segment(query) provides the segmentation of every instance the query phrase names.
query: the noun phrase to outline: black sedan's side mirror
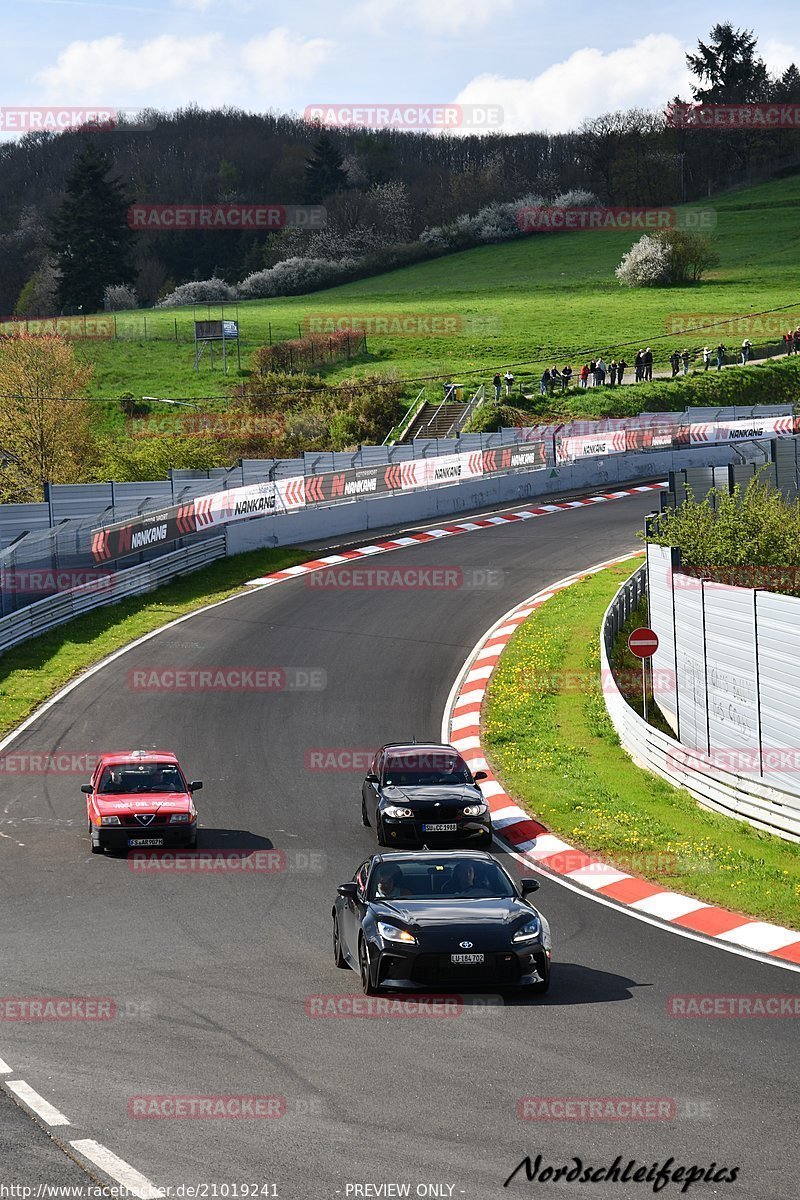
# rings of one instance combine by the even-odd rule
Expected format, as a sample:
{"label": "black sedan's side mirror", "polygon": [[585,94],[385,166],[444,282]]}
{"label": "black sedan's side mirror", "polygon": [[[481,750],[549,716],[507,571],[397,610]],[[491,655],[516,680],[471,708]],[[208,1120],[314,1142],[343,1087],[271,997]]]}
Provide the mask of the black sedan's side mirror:
{"label": "black sedan's side mirror", "polygon": [[357,891],[357,884],[352,881],[341,884],[337,886],[337,893],[342,896],[348,898],[356,897]]}
{"label": "black sedan's side mirror", "polygon": [[81,792],[85,794],[92,794],[93,789],[91,784],[82,784],[81,787]]}
{"label": "black sedan's side mirror", "polygon": [[202,789],[203,785],[202,781],[192,781],[189,785],[189,791],[192,793]]}
{"label": "black sedan's side mirror", "polygon": [[533,878],[528,878],[520,880],[521,891],[523,895],[525,895],[539,890],[540,884],[538,880]]}
{"label": "black sedan's side mirror", "polygon": [[487,772],[480,770],[473,774],[473,780],[476,782],[487,778]]}
{"label": "black sedan's side mirror", "polygon": [[368,773],[365,778],[365,782],[376,785],[380,782],[377,774],[373,773]]}

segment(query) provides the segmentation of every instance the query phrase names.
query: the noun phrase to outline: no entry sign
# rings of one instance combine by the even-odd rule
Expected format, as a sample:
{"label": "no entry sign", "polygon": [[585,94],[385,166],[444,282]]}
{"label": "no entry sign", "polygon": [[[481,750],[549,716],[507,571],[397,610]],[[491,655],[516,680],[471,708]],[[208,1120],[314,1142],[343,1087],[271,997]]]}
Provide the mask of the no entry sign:
{"label": "no entry sign", "polygon": [[643,659],[652,657],[658,649],[659,641],[657,634],[651,629],[646,627],[641,627],[631,632],[627,642],[629,650],[638,658]]}

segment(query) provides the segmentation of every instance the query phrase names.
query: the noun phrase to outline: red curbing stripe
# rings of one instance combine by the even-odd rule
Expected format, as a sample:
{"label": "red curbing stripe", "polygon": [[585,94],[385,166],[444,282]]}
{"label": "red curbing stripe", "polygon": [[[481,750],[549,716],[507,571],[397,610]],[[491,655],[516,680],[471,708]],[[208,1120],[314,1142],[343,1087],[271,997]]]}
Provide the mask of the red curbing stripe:
{"label": "red curbing stripe", "polygon": [[674,923],[693,930],[713,936],[728,932],[733,929],[753,923],[753,919],[744,917],[715,906],[702,908],[675,919]]}
{"label": "red curbing stripe", "polygon": [[784,959],[791,962],[800,964],[800,940],[785,947],[769,952],[770,956]]}
{"label": "red curbing stripe", "polygon": [[[570,877],[576,872],[603,861],[564,844],[563,849],[546,855],[536,854],[535,848],[520,851],[519,847],[548,834],[547,828],[531,817],[522,817],[495,830],[495,837],[538,867],[545,868],[592,897],[613,901],[623,909],[654,896],[665,894],[665,888],[630,874],[611,883],[591,888]],[[463,738],[480,736],[480,722],[454,731],[451,725],[455,716],[479,715],[491,675],[477,681],[474,685],[466,682],[470,673],[479,666],[492,665],[492,675],[501,653],[481,657],[488,648],[502,650],[512,638],[517,627],[544,603],[560,591],[608,566],[634,558],[637,553],[633,552],[565,578],[538,593],[498,620],[462,669],[461,685],[446,715],[450,739],[456,742]],[[705,937],[720,938],[725,934],[752,924],[769,925],[713,905],[703,905],[679,918],[653,918],[667,928],[673,924]],[[790,964],[800,964],[800,939],[773,950],[761,952],[764,958],[778,959]],[[517,807],[516,802],[504,791],[486,798],[491,812]],[[480,746],[465,755],[471,763],[486,761]],[[722,940],[717,944],[730,952],[740,952],[733,942]],[[664,486],[659,484],[632,490],[638,492]],[[481,696],[462,704],[463,696]],[[509,629],[499,637],[495,631],[499,628]],[[487,776],[499,784],[492,771]],[[610,873],[616,869],[606,864]],[[618,498],[609,493],[607,499]]]}

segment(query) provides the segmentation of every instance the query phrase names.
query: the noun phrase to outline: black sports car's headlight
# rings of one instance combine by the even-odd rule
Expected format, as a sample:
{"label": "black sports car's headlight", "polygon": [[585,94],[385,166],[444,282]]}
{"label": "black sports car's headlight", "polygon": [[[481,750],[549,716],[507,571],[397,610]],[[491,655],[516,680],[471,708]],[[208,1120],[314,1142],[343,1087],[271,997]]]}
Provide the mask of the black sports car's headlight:
{"label": "black sports car's headlight", "polygon": [[464,815],[470,817],[475,817],[483,815],[488,811],[488,807],[484,802],[471,805],[464,806],[463,813]]}
{"label": "black sports car's headlight", "polygon": [[384,810],[385,815],[392,818],[409,818],[413,816],[413,811],[411,808],[396,806],[398,805],[388,805]]}
{"label": "black sports car's headlight", "polygon": [[417,939],[408,931],[386,922],[378,921],[377,926],[379,934],[386,940],[409,944],[417,944]]}
{"label": "black sports car's headlight", "polygon": [[540,921],[535,916],[531,920],[517,930],[512,937],[512,942],[516,944],[530,942],[536,940],[540,937],[541,929]]}

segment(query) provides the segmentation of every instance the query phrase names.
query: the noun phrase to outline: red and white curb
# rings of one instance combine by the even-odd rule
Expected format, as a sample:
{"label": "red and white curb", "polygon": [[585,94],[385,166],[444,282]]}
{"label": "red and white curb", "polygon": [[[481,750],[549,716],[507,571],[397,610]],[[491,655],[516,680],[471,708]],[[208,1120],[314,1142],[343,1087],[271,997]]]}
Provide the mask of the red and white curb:
{"label": "red and white curb", "polygon": [[510,610],[480,640],[460,672],[446,704],[441,739],[457,748],[472,769],[488,773],[480,787],[491,810],[493,826],[500,841],[519,861],[553,875],[557,880],[595,900],[621,908],[632,915],[701,941],[709,938],[726,950],[782,965],[800,964],[800,932],[748,917],[662,887],[616,868],[566,843],[521,809],[506,792],[485,758],[481,742],[481,709],[489,684],[503,650],[519,626],[557,592],[590,575],[637,556],[634,552],[602,563],[558,581]]}
{"label": "red and white curb", "polygon": [[443,526],[365,546],[338,554],[333,554],[247,581],[249,586],[265,587],[315,571],[409,546],[477,530],[548,515],[552,513],[601,503],[651,491],[662,491],[667,485],[664,481],[652,484],[642,485],[568,501],[551,504],[544,504],[507,513]]}

